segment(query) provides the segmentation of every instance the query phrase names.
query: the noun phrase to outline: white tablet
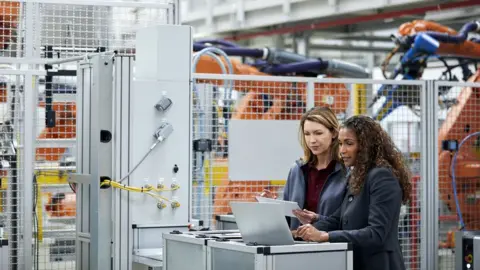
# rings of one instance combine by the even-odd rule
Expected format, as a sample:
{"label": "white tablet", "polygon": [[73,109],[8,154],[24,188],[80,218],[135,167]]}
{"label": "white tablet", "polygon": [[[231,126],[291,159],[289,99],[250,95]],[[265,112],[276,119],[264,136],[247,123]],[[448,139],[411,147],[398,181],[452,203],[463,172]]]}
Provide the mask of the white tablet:
{"label": "white tablet", "polygon": [[295,217],[292,211],[295,210],[301,210],[297,202],[288,201],[275,199],[267,198],[259,196],[256,197],[256,198],[259,203],[273,203],[282,204],[283,206],[285,216]]}

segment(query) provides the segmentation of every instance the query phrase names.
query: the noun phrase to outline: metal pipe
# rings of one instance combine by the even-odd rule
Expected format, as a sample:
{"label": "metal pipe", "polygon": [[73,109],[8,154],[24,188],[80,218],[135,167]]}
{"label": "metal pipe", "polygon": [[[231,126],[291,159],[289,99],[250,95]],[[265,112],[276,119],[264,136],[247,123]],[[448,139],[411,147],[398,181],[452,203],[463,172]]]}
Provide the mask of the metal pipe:
{"label": "metal pipe", "polygon": [[[193,63],[194,70],[195,70],[199,60],[202,55],[211,52],[217,53],[221,55],[225,58],[227,65],[229,69],[227,74],[234,74],[234,71],[233,66],[230,60],[229,61],[228,53],[226,53],[224,49],[220,49],[216,47],[206,47],[201,50],[194,56]],[[227,83],[226,81],[225,84],[225,100],[231,101],[231,95],[232,95],[231,91],[233,87],[233,82],[229,80],[230,88]]]}
{"label": "metal pipe", "polygon": [[199,45],[203,44],[207,44],[208,43],[214,45],[221,45],[226,47],[230,47],[234,48],[235,47],[239,47],[238,45],[232,42],[226,41],[227,40],[211,39],[205,39],[201,40],[198,40],[194,43],[200,44]]}
{"label": "metal pipe", "polygon": [[106,55],[111,54],[112,56],[113,57],[115,53],[114,51],[109,51],[105,52],[93,53],[88,53],[81,56],[72,57],[63,59],[48,60],[43,63],[49,65],[61,64],[65,63],[74,62],[78,61],[91,59],[93,57],[99,55]]}
{"label": "metal pipe", "polygon": [[38,139],[37,138],[35,147],[66,147],[64,148],[72,147],[76,146],[76,139]]}
{"label": "metal pipe", "polygon": [[234,41],[251,39],[263,36],[267,36],[278,35],[309,31],[332,28],[333,27],[348,25],[353,25],[366,22],[396,18],[409,15],[413,15],[424,14],[430,11],[446,10],[450,9],[467,7],[479,5],[478,0],[468,0],[466,1],[445,3],[443,4],[436,4],[428,6],[410,9],[387,12],[376,14],[346,18],[347,19],[340,19],[317,23],[301,24],[289,27],[285,27],[281,28],[253,33],[241,34],[237,34],[223,38],[226,40],[234,40]]}
{"label": "metal pipe", "polygon": [[[110,54],[114,55],[116,53],[113,51],[106,51],[108,52],[91,53],[87,53],[82,56],[78,56],[62,59],[48,60],[44,58],[32,58],[30,57],[22,58],[0,57],[0,64],[22,64],[43,65],[47,64],[53,65],[79,61],[87,59],[91,59],[93,56],[101,54]],[[22,72],[20,71],[9,71],[12,72]],[[38,71],[39,73],[44,71]]]}
{"label": "metal pipe", "polygon": [[295,63],[285,64],[274,66],[271,67],[266,69],[267,74],[268,73],[275,74],[283,74],[299,72],[305,72],[313,70],[320,72],[327,68],[328,67],[328,63],[324,61],[320,60],[308,60],[310,61],[306,61]]}
{"label": "metal pipe", "polygon": [[370,77],[370,73],[364,68],[358,65],[349,62],[338,60],[328,60],[327,63],[327,68],[325,69],[325,73],[331,76],[337,77],[358,78],[368,78]]}
{"label": "metal pipe", "polygon": [[303,62],[309,60],[307,56],[283,50],[276,49],[272,48],[267,48],[267,55],[266,59],[268,63],[275,64],[287,64],[292,63]]}
{"label": "metal pipe", "polygon": [[[205,51],[202,53],[200,52],[194,55],[193,72],[194,73],[196,73],[196,67],[200,58],[200,56],[204,55],[204,54],[213,58],[219,65],[223,73],[223,74],[227,74],[227,71],[224,64],[219,57],[215,54],[209,51]],[[225,85],[226,87],[226,83],[225,81]],[[229,74],[231,74],[230,72]]]}
{"label": "metal pipe", "polygon": [[271,68],[266,69],[266,73],[277,74],[275,75],[282,74],[304,72],[312,72],[322,74],[326,74],[332,76],[346,77],[353,78],[368,78],[370,75],[365,69],[360,66],[350,63],[343,61],[333,60],[324,61],[320,59],[318,60],[311,60],[295,63],[285,64],[269,67]]}
{"label": "metal pipe", "polygon": [[[72,4],[82,6],[91,6],[91,5],[95,6],[112,7],[123,7],[142,8],[163,9],[167,10],[170,8],[170,4],[165,3],[145,2],[120,1],[116,0],[108,1],[101,1],[101,2],[93,0],[83,0],[79,1],[74,1],[74,3],[69,2]],[[62,0],[42,0],[41,3],[44,4],[57,4],[61,5],[67,3]],[[28,0],[24,2],[37,2],[35,1]]]}
{"label": "metal pipe", "polygon": [[[239,48],[222,48],[222,51],[228,55],[233,56],[241,56],[259,58],[265,58],[263,57],[267,55],[266,54],[265,50],[259,49]],[[196,43],[193,46],[193,50],[196,51],[200,51],[207,48],[216,48],[214,47]]]}
{"label": "metal pipe", "polygon": [[76,166],[51,166],[45,167],[39,166],[35,166],[35,170],[38,171],[47,171],[51,170],[58,171],[74,171],[76,170]]}
{"label": "metal pipe", "polygon": [[[314,51],[332,51],[365,52],[374,52],[387,53],[391,52],[394,48],[393,46],[389,47],[383,46],[363,46],[341,45],[336,45],[316,44],[309,44],[309,49],[311,52]],[[293,46],[289,44],[288,44],[284,46],[286,47],[284,48],[292,48]]]}

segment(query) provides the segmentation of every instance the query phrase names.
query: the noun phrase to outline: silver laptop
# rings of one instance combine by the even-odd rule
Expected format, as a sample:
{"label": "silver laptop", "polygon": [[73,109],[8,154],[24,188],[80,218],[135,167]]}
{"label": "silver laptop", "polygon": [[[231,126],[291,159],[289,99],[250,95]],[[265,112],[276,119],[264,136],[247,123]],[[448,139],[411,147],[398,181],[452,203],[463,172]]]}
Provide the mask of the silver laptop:
{"label": "silver laptop", "polygon": [[286,220],[282,204],[270,203],[246,202],[230,202],[233,214],[244,243],[246,244],[269,245],[293,245],[295,242]]}

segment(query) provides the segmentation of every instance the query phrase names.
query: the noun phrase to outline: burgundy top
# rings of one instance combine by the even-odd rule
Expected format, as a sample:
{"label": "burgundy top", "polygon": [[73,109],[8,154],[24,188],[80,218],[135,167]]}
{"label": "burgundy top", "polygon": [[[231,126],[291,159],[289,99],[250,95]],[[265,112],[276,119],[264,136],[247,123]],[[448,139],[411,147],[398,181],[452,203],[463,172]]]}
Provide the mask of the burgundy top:
{"label": "burgundy top", "polygon": [[306,193],[305,206],[304,208],[310,211],[317,213],[317,208],[320,194],[326,182],[329,175],[334,171],[336,163],[333,159],[326,168],[319,170],[312,164],[308,164],[303,167],[306,178]]}

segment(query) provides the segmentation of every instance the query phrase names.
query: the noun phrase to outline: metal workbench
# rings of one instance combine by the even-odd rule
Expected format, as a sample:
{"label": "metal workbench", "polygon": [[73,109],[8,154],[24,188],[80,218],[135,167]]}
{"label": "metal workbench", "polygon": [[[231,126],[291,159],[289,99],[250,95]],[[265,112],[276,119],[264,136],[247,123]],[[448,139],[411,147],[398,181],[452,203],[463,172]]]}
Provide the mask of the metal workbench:
{"label": "metal workbench", "polygon": [[216,218],[216,229],[219,230],[231,230],[238,229],[238,227],[236,223],[235,218],[233,215],[229,214],[225,215],[217,215]]}
{"label": "metal workbench", "polygon": [[320,243],[298,242],[294,245],[276,246],[249,245],[242,242],[240,235],[233,230],[228,231],[164,234],[163,270],[197,269],[214,270],[279,270],[302,269],[320,269],[353,270],[353,253],[351,245],[346,243]]}
{"label": "metal workbench", "polygon": [[171,232],[173,233],[163,235],[163,251],[163,269],[174,270],[192,269],[194,265],[194,269],[203,270],[207,270],[207,241],[220,239],[224,240],[235,239],[239,240],[242,239],[238,230],[224,230],[222,231],[202,231],[181,233],[179,232]]}

